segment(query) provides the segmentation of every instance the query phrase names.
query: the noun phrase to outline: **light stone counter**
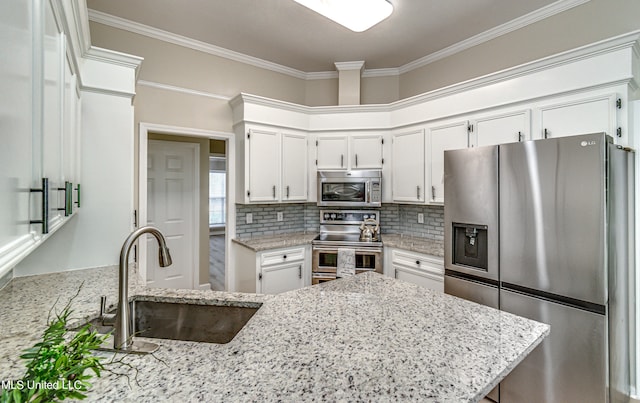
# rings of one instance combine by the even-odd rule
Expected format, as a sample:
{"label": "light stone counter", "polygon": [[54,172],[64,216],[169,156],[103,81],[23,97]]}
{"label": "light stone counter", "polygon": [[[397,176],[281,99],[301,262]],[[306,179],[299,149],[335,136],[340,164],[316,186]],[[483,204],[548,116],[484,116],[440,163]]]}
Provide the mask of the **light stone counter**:
{"label": "light stone counter", "polygon": [[430,255],[434,256],[443,257],[444,255],[444,246],[442,241],[425,238],[415,237],[398,234],[382,234],[382,241],[384,246],[397,248]]}
{"label": "light stone counter", "polygon": [[[490,390],[548,334],[549,326],[373,273],[354,276],[274,296],[204,291],[170,291],[133,286],[131,292],[135,299],[195,301],[202,303],[244,304],[250,306],[264,304],[232,342],[222,345],[154,339],[162,346],[154,356],[128,356],[123,359],[139,371],[135,383],[135,370],[117,369],[128,373],[132,380],[106,372],[94,382],[87,401],[157,402],[162,401],[198,402],[267,401],[372,401],[477,402]],[[18,358],[21,349],[31,346],[40,336],[45,327],[47,313],[58,297],[60,308],[74,294],[82,280],[85,284],[73,305],[77,317],[85,319],[97,315],[99,295],[106,294],[115,301],[117,270],[113,267],[13,279],[0,293],[0,380],[20,377],[24,369]]]}
{"label": "light stone counter", "polygon": [[290,234],[283,234],[268,236],[264,236],[248,239],[240,239],[234,238],[232,241],[238,244],[246,247],[256,252],[273,249],[303,245],[310,245],[312,240],[319,234],[317,233],[292,233]]}

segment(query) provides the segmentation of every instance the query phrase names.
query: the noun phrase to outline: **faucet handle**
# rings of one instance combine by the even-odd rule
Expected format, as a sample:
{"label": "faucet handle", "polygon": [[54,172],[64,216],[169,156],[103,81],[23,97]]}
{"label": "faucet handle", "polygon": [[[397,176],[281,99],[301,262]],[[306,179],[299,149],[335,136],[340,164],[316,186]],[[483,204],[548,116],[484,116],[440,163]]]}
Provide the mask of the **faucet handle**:
{"label": "faucet handle", "polygon": [[110,314],[106,313],[106,305],[107,297],[103,295],[103,296],[100,297],[100,315],[99,317],[102,322],[102,324],[106,326],[113,325],[115,324],[115,314]]}

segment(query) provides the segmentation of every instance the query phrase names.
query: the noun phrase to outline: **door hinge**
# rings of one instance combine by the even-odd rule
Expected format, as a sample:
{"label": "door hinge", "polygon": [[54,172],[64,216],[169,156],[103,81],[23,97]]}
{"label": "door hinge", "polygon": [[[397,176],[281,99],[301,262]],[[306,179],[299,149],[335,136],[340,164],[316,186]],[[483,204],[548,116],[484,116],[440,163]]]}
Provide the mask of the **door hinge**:
{"label": "door hinge", "polygon": [[621,109],[622,107],[622,102],[621,98],[617,98],[616,101],[616,105],[617,109]]}
{"label": "door hinge", "polygon": [[250,132],[248,132],[247,135],[247,139],[250,139]]}
{"label": "door hinge", "polygon": [[258,278],[261,282],[263,276],[261,272],[260,274],[259,272]]}
{"label": "door hinge", "polygon": [[318,165],[318,161],[316,158],[315,163],[316,167]]}
{"label": "door hinge", "polygon": [[384,144],[384,139],[381,139],[381,144],[385,145]]}
{"label": "door hinge", "polygon": [[622,137],[622,128],[620,127],[618,127],[616,131],[616,133],[618,137]]}
{"label": "door hinge", "polygon": [[319,145],[318,140],[315,141],[315,142],[316,147],[317,146]]}
{"label": "door hinge", "polygon": [[382,158],[381,163],[382,164],[384,164],[384,158]]}
{"label": "door hinge", "polygon": [[248,189],[247,194],[247,196],[250,196],[250,192]]}

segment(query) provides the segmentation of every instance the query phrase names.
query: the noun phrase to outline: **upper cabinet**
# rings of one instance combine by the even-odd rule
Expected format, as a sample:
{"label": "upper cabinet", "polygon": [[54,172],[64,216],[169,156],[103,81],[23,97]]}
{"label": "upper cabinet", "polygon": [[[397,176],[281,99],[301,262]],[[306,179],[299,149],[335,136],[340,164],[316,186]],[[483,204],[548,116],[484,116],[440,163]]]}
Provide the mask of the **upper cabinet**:
{"label": "upper cabinet", "polygon": [[238,202],[251,203],[302,202],[307,200],[308,187],[307,174],[307,137],[305,133],[289,130],[285,131],[253,125],[248,125],[239,128],[237,135],[240,152],[237,159]]}
{"label": "upper cabinet", "polygon": [[59,1],[35,0],[24,2],[4,2],[0,9],[0,31],[5,39],[0,46],[3,61],[0,76],[4,93],[2,100],[4,143],[0,151],[3,168],[0,180],[0,203],[5,206],[0,213],[0,276],[10,269],[68,220],[76,207],[79,170],[80,100],[77,76],[64,27],[65,14]]}
{"label": "upper cabinet", "polygon": [[530,130],[530,110],[494,115],[484,117],[476,118],[471,122],[470,145],[479,147],[517,142],[519,142],[531,139]]}
{"label": "upper cabinet", "polygon": [[430,186],[428,198],[430,202],[440,203],[444,202],[444,151],[465,148],[469,147],[469,135],[470,127],[469,122],[465,120],[466,121],[456,122],[448,125],[431,128],[429,136],[430,142],[429,150],[430,182]]}
{"label": "upper cabinet", "polygon": [[424,178],[425,168],[425,138],[423,129],[412,129],[409,130],[392,133],[392,153],[391,162],[392,200],[398,202],[423,203],[425,200],[425,182]]}
{"label": "upper cabinet", "polygon": [[348,169],[348,160],[349,156],[348,145],[348,135],[318,135],[316,138],[316,165],[318,170],[344,170]]}
{"label": "upper cabinet", "polygon": [[281,201],[306,201],[308,191],[307,174],[307,135],[298,133],[283,132],[281,136],[282,150],[282,184]]}
{"label": "upper cabinet", "polygon": [[375,134],[373,135],[354,135],[350,136],[351,144],[351,169],[382,169],[383,165],[383,152],[384,140],[382,135]]}
{"label": "upper cabinet", "polygon": [[382,169],[383,165],[383,154],[384,140],[382,134],[372,133],[368,134],[320,134],[316,136],[316,163],[317,170],[346,170],[369,169]]}
{"label": "upper cabinet", "polygon": [[616,109],[617,99],[615,95],[610,94],[592,98],[578,99],[562,103],[540,107],[540,121],[541,137],[546,138],[562,137],[582,134],[604,132],[615,138],[618,134],[618,129],[616,126]]}

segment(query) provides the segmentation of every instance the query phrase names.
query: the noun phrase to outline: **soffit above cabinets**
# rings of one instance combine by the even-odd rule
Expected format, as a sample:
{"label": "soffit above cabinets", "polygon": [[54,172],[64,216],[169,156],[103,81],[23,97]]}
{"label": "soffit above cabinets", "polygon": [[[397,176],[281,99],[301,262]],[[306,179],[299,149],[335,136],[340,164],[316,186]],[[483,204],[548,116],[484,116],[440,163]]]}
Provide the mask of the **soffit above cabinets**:
{"label": "soffit above cabinets", "polygon": [[418,63],[447,55],[493,38],[586,2],[590,0],[518,0],[514,1],[494,0],[391,0],[395,10],[390,17],[365,32],[355,33],[323,17],[291,0],[190,0],[186,2],[163,0],[87,0],[91,20],[120,27],[135,26],[135,32],[149,32],[149,27],[233,52],[277,64],[304,74],[335,71],[334,62],[365,60],[367,70],[386,69],[400,71]]}

